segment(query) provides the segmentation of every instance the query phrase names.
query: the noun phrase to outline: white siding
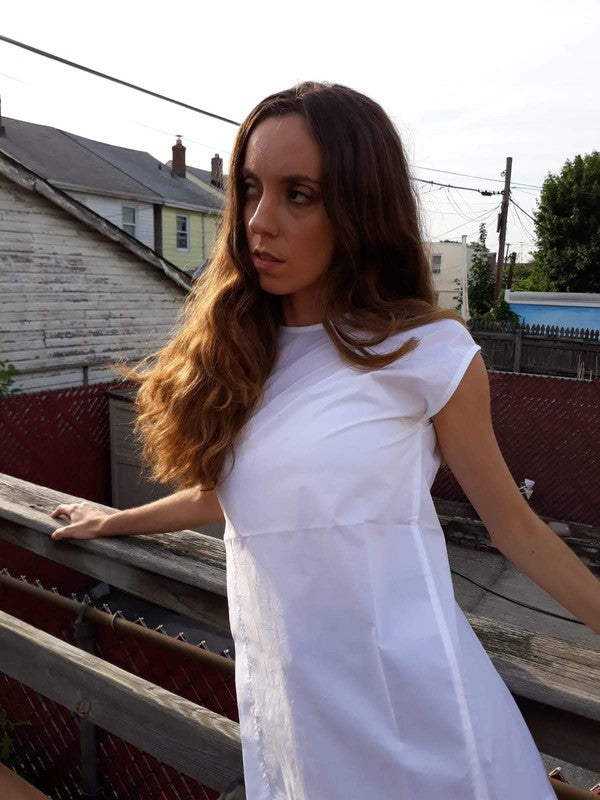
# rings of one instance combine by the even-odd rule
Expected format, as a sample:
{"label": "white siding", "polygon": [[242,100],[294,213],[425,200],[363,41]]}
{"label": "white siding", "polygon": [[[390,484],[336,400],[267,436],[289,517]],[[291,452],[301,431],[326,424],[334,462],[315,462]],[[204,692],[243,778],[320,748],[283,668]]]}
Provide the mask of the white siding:
{"label": "white siding", "polygon": [[149,264],[89,228],[38,195],[27,191],[0,177],[0,358],[13,363],[20,373],[15,385],[26,391],[80,385],[84,382],[84,366],[90,383],[110,379],[106,366],[121,357],[136,360],[162,346],[172,330],[186,292]]}
{"label": "white siding", "polygon": [[456,305],[455,297],[457,292],[456,279],[463,280],[466,274],[466,265],[470,265],[473,253],[473,249],[462,242],[427,242],[426,247],[431,269],[434,255],[441,256],[441,265],[440,272],[433,275],[435,289],[438,294],[438,304],[440,308],[449,309],[454,309]]}
{"label": "white siding", "polygon": [[154,218],[153,205],[136,201],[71,191],[67,193],[98,214],[123,229],[122,220],[122,206],[135,207],[137,212],[136,229],[136,238],[150,248],[154,249]]}

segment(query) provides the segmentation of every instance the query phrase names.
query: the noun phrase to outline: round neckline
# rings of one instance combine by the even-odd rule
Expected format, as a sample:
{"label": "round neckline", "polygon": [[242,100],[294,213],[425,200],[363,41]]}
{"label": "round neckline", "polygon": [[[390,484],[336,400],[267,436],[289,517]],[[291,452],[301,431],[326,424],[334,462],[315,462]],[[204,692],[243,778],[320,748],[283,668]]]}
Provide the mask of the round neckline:
{"label": "round neckline", "polygon": [[280,328],[285,331],[293,333],[298,333],[314,331],[321,330],[324,328],[323,323],[315,323],[315,324],[304,326],[292,326],[280,325]]}

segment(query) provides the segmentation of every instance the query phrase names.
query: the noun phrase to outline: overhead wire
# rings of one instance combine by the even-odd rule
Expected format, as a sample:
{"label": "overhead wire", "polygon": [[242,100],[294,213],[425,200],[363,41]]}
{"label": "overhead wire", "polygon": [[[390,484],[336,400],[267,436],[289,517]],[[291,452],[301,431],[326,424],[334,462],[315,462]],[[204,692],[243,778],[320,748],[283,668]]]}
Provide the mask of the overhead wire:
{"label": "overhead wire", "polygon": [[0,40],[47,58],[104,79],[146,94],[165,101],[232,125],[239,126],[240,123],[227,117],[202,109],[187,103],[153,91],[132,83],[123,80],[64,58],[0,34]]}
{"label": "overhead wire", "polygon": [[510,202],[517,208],[534,222],[535,222],[535,218],[530,214],[526,211],[511,198],[509,198]]}
{"label": "overhead wire", "polygon": [[450,194],[446,188],[445,190],[445,194],[450,204],[454,210],[459,216],[467,221],[473,221],[472,217],[468,217],[456,203],[452,198]]}
{"label": "overhead wire", "polygon": [[430,181],[413,176],[411,176],[412,180],[441,187],[459,189],[476,192],[485,196],[499,195],[504,193],[501,191],[495,191],[482,189],[478,189],[473,187],[456,186],[451,184],[444,184],[434,181]]}
{"label": "overhead wire", "polygon": [[527,237],[534,237],[532,238],[528,238],[527,242],[535,242],[536,239],[533,233],[526,228],[522,220],[520,215],[515,206],[512,203],[510,206],[511,212],[513,216],[518,222],[521,228]]}
{"label": "overhead wire", "polygon": [[[239,127],[240,122],[224,116],[176,99],[81,64],[0,34],[0,41],[4,42],[65,65],[134,90],[179,106],[211,118]],[[493,182],[504,183],[500,179],[490,178],[436,168],[414,165],[417,169]],[[496,192],[469,187],[457,186],[430,181],[413,176],[413,180],[433,185],[478,192],[485,195],[502,194],[500,191]],[[512,186],[521,190],[525,188],[534,189],[542,188],[536,185],[523,183],[511,183]],[[209,146],[199,142],[193,142],[202,146]]]}
{"label": "overhead wire", "polygon": [[434,236],[431,238],[438,240],[444,236],[464,226],[469,224],[469,222],[477,222],[481,224],[487,220],[492,214],[497,213],[501,205],[499,204],[487,212],[482,212],[479,216],[468,222],[464,222],[457,226]]}
{"label": "overhead wire", "polygon": [[[504,183],[504,180],[496,178],[490,178],[446,170],[427,167],[420,165],[414,165],[419,169],[436,172],[436,173],[449,174],[462,177],[466,177],[479,180],[483,180],[493,182]],[[541,189],[542,187],[535,185],[523,183],[512,183],[509,185],[516,187],[524,187],[536,189]]]}

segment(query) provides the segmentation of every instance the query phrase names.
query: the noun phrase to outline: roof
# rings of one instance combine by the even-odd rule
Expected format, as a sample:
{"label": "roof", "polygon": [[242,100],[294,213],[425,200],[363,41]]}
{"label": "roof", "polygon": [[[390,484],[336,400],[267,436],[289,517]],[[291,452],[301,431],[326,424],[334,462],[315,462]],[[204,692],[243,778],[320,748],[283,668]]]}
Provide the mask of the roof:
{"label": "roof", "polygon": [[184,178],[171,175],[171,171],[147,152],[106,144],[51,127],[3,117],[2,122],[6,131],[0,136],[0,148],[52,184],[62,189],[109,195],[155,204],[161,204],[216,213],[221,211],[222,203],[219,197]]}
{"label": "roof", "polygon": [[171,170],[147,152],[140,151],[95,141],[73,134],[65,134],[74,141],[109,164],[115,167],[158,195],[169,205],[178,205],[188,208],[194,207],[207,211],[218,213],[222,210],[222,203],[218,197],[185,178],[172,175]]}
{"label": "roof", "polygon": [[62,131],[55,128],[3,117],[2,121],[5,131],[0,137],[0,148],[23,164],[28,166],[38,175],[59,188],[113,195],[152,203],[160,202],[160,197],[130,176],[104,161],[75,141]]}
{"label": "roof", "polygon": [[167,260],[159,256],[151,249],[118,227],[51,183],[42,176],[20,162],[1,148],[3,141],[0,137],[0,175],[27,190],[40,195],[88,227],[112,241],[120,244],[131,253],[168,277],[181,288],[187,291],[192,287],[192,281],[188,274]]}

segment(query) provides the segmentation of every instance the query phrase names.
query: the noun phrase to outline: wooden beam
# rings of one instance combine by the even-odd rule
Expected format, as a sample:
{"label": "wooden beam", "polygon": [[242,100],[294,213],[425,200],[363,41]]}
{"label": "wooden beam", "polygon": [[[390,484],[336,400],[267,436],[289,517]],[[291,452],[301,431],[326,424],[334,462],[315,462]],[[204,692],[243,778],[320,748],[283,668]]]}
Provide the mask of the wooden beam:
{"label": "wooden beam", "polygon": [[242,758],[238,724],[106,662],[0,611],[0,670],[4,673],[181,772],[218,791],[222,791],[232,780],[242,774]]}
{"label": "wooden beam", "polygon": [[[467,503],[434,499],[436,511],[447,541],[452,544],[462,545],[488,552],[499,553],[494,546],[484,525],[478,518],[472,506]],[[578,523],[557,521],[547,517],[541,517],[556,533],[596,575],[600,576],[600,527]]]}
{"label": "wooden beam", "polygon": [[467,614],[468,619],[490,658],[520,707],[540,751],[600,773],[600,696],[597,689],[600,684],[600,652],[575,645],[566,641],[524,630],[509,624]]}
{"label": "wooden beam", "polygon": [[[225,550],[223,540],[187,530],[182,532],[164,534],[108,537],[90,540],[68,540],[71,547],[127,565],[138,567],[152,573],[226,597]],[[82,502],[82,499],[0,473],[0,517],[40,532],[49,537],[53,531],[64,524],[50,517],[51,512],[58,504]],[[98,507],[112,514],[116,510],[98,503]]]}
{"label": "wooden beam", "polygon": [[230,636],[229,616],[226,598],[193,585],[162,576],[158,578],[152,571],[116,561],[103,554],[96,554],[73,546],[72,540],[52,541],[46,533],[0,518],[0,539],[90,576],[150,602],[200,621],[221,633]]}
{"label": "wooden beam", "polygon": [[589,770],[597,774],[600,770],[600,726],[593,720],[522,697],[515,694],[514,698],[524,718],[538,749],[545,754]]}

